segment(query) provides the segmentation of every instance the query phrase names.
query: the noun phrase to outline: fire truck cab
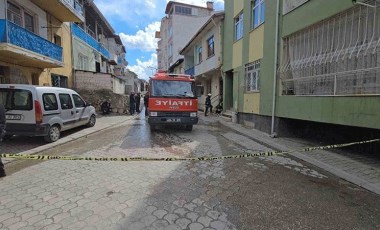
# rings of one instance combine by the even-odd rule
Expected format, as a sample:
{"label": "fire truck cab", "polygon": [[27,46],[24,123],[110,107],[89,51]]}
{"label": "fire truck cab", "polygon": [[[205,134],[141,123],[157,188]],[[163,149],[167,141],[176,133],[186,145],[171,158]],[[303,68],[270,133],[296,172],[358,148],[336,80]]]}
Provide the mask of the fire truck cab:
{"label": "fire truck cab", "polygon": [[199,94],[197,90],[196,91],[195,81],[193,77],[189,75],[179,74],[169,74],[165,72],[157,72],[149,81],[149,104],[148,108],[149,112],[148,121],[151,131],[154,131],[158,126],[169,125],[184,125],[186,130],[191,131],[193,127],[193,125],[198,123],[198,98]]}

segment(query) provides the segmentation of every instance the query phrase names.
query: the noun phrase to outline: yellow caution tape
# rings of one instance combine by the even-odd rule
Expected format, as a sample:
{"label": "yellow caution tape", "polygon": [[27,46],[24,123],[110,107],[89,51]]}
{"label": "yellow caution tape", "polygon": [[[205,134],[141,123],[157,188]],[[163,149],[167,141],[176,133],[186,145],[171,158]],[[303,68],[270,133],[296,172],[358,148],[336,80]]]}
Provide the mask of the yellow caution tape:
{"label": "yellow caution tape", "polygon": [[184,158],[180,157],[165,157],[161,158],[147,157],[95,157],[73,156],[60,156],[38,155],[12,154],[0,154],[0,158],[14,158],[18,159],[39,160],[72,160],[76,161],[80,160],[89,161],[208,161],[213,160],[232,159],[254,157],[263,157],[267,156],[281,155],[286,153],[299,152],[307,152],[315,150],[323,150],[328,149],[345,147],[349,146],[369,143],[376,142],[380,141],[380,138],[371,140],[355,142],[339,144],[322,146],[302,148],[302,149],[286,151],[272,151],[266,152],[250,153],[234,155],[215,156],[193,157]]}

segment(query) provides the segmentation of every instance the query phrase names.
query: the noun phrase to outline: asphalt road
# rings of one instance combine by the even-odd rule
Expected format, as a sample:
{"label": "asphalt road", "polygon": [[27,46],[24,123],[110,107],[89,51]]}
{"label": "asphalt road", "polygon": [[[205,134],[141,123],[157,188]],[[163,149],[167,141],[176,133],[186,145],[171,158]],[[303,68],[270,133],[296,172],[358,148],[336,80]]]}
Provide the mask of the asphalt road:
{"label": "asphalt road", "polygon": [[[18,160],[7,165],[8,176],[0,181],[0,229],[192,229],[372,229],[380,229],[380,197],[299,160],[286,156],[269,157],[208,161],[174,162],[102,162],[80,161],[52,161],[42,162]],[[179,157],[214,155],[218,156],[270,150],[270,146],[264,146],[245,136],[211,122],[201,121],[191,132],[185,131],[179,127],[165,128],[151,133],[144,117],[140,116],[125,125],[103,131],[52,149],[42,154],[59,155],[109,156]]]}

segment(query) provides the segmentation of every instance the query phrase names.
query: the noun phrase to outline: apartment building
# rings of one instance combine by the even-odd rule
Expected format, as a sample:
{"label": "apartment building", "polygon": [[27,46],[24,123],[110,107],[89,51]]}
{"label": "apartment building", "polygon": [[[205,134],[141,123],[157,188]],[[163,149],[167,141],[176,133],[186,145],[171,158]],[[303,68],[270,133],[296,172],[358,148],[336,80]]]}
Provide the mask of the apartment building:
{"label": "apartment building", "polygon": [[224,108],[226,112],[234,114],[238,113],[242,122],[248,123],[248,119],[244,119],[245,116],[252,117],[250,116],[260,115],[261,93],[260,86],[260,81],[263,74],[260,70],[260,67],[264,54],[263,46],[264,42],[264,32],[266,27],[265,18],[267,16],[265,8],[266,1],[262,0],[257,0],[253,1],[247,0],[240,0],[236,1],[225,1],[225,22],[224,33],[223,56],[224,88]]}
{"label": "apartment building", "polygon": [[378,28],[380,21],[377,15],[380,11],[378,0],[362,1],[342,0],[338,1],[320,0],[294,0],[274,1],[254,0],[256,1],[242,0],[240,1],[226,1],[223,68],[225,75],[225,103],[238,113],[238,122],[243,123],[272,134],[294,133],[303,134],[312,134],[330,138],[335,141],[351,139],[363,139],[379,135],[380,124],[378,121],[380,117],[380,84],[378,55],[380,51],[380,35]]}
{"label": "apartment building", "polygon": [[196,33],[179,53],[184,56],[184,60],[183,65],[185,69],[185,74],[195,76],[196,84],[204,86],[202,95],[199,99],[199,109],[203,110],[205,106],[204,102],[208,94],[211,93],[211,102],[215,108],[222,100],[223,96],[223,83],[221,67],[222,63],[222,35],[224,12],[215,12]]}
{"label": "apartment building", "polygon": [[82,23],[71,23],[72,35],[72,57],[74,62],[73,69],[74,67],[76,82],[75,87],[79,89],[91,89],[89,90],[101,89],[112,90],[114,93],[123,94],[125,90],[126,79],[123,77],[125,73],[125,68],[127,64],[125,57],[126,50],[121,41],[119,36],[115,34],[115,31],[97,7],[92,1],[88,1],[84,6],[85,14],[85,21]]}
{"label": "apartment building", "polygon": [[207,7],[201,7],[173,1],[169,1],[166,6],[165,14],[166,15],[161,21],[160,31],[156,31],[156,38],[160,39],[158,42],[157,56],[158,62],[158,69],[166,70],[172,73],[184,73],[184,68],[182,64],[185,58],[178,52],[183,48],[199,29],[209,18],[213,12],[213,2],[207,2]]}
{"label": "apartment building", "polygon": [[84,18],[82,9],[83,1],[65,0],[0,0],[0,8],[5,10],[0,10],[0,83],[16,83],[42,85],[48,85],[70,87],[72,83],[71,52],[70,31],[68,24],[63,22],[83,22]]}

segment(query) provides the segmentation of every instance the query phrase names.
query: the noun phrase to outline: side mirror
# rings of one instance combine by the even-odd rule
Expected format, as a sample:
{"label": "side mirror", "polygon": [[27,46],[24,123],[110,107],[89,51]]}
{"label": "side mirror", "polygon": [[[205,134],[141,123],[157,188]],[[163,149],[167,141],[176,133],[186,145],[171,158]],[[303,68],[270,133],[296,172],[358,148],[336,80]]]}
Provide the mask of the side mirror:
{"label": "side mirror", "polygon": [[92,106],[92,104],[91,103],[85,102],[85,107]]}

